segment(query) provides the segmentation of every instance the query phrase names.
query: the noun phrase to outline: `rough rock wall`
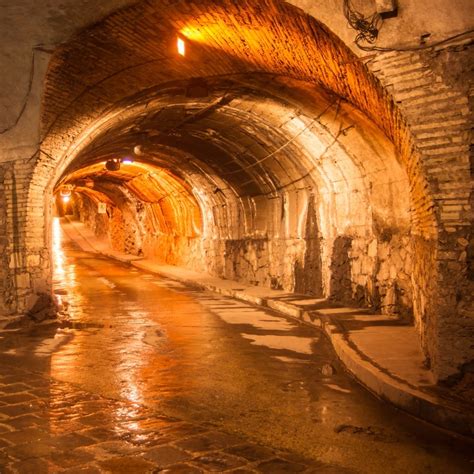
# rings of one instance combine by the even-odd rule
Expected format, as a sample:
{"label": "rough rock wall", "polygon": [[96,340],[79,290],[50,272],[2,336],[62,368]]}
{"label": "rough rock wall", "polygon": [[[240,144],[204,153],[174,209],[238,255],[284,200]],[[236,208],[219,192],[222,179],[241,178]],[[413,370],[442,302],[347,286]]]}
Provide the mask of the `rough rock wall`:
{"label": "rough rock wall", "polygon": [[5,182],[8,167],[5,165],[0,166],[0,256],[0,316],[5,316],[13,310],[14,306],[14,298],[15,288],[10,269],[9,252],[9,245],[11,238],[7,224],[7,204],[6,193],[7,187]]}
{"label": "rough rock wall", "polygon": [[[468,65],[472,63],[474,56],[471,39],[467,38],[460,43],[438,47],[428,51],[388,52],[379,54],[367,64],[395,99],[413,134],[416,153],[421,159],[432,194],[438,224],[432,236],[413,235],[413,281],[417,283],[413,295],[416,323],[427,358],[436,369],[441,379],[453,372],[453,367],[461,367],[474,361],[474,284],[469,272],[472,265],[473,200],[473,164],[471,139],[473,74]],[[415,205],[422,197],[415,193],[413,197]]]}
{"label": "rough rock wall", "polygon": [[[81,211],[81,219],[91,227],[99,237],[105,235],[116,250],[157,260],[164,263],[184,266],[194,270],[207,271],[214,275],[251,284],[318,296],[329,296],[336,300],[411,317],[413,308],[412,295],[414,282],[411,277],[412,267],[412,253],[410,237],[387,227],[376,236],[337,236],[334,240],[322,238],[319,232],[314,206],[309,200],[304,234],[299,238],[285,238],[271,234],[264,237],[253,236],[239,239],[206,239],[168,234],[162,231],[156,221],[157,209],[150,205],[129,205],[110,209],[109,217],[97,215],[94,208],[89,208],[89,213]],[[328,253],[328,248],[332,249],[330,259],[323,262],[322,253]],[[131,215],[131,208],[141,210],[128,219],[123,219],[125,214]],[[324,284],[324,280],[330,280],[329,286]]]}
{"label": "rough rock wall", "polygon": [[148,203],[143,203],[127,192],[127,198],[116,199],[115,205],[108,205],[106,214],[97,214],[97,204],[87,197],[78,195],[75,200],[74,211],[78,219],[94,232],[97,238],[107,241],[111,248],[119,252],[151,259],[161,263],[182,266],[196,270],[204,271],[205,267],[200,249],[201,245],[199,238],[187,236],[168,234],[160,230],[159,224],[155,221],[157,211],[155,205]]}

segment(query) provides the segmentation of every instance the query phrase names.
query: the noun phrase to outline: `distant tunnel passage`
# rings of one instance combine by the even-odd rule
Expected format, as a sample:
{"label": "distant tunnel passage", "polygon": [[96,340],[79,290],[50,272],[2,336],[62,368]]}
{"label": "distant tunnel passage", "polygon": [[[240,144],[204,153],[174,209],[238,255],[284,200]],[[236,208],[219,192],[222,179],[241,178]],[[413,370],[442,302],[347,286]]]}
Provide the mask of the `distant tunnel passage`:
{"label": "distant tunnel passage", "polygon": [[[74,198],[69,207],[100,236],[106,237],[117,250],[250,283],[377,306],[383,305],[384,294],[396,278],[405,295],[399,306],[407,313],[411,312],[409,269],[404,266],[409,222],[409,197],[406,192],[407,178],[399,163],[393,146],[367,118],[337,96],[288,79],[264,86],[264,77],[245,87],[238,83],[213,84],[209,96],[198,100],[184,97],[179,91],[173,95],[161,91],[131,103],[127,113],[104,123],[65,171],[57,186],[57,190],[72,189]],[[107,211],[98,215],[98,203],[105,204]]]}

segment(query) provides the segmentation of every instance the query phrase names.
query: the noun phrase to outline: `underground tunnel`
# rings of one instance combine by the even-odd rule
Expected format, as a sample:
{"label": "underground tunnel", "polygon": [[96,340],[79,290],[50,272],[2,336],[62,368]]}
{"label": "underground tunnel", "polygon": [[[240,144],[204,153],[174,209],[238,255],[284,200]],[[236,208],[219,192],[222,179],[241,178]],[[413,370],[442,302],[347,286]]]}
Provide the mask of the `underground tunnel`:
{"label": "underground tunnel", "polygon": [[[323,91],[314,92],[306,83],[292,83],[291,88],[280,79],[273,79],[273,84],[265,88],[237,83],[206,85],[208,96],[199,100],[184,97],[189,84],[175,85],[133,101],[133,109],[96,129],[86,145],[71,162],[56,185],[57,193],[73,194],[67,209],[110,242],[115,250],[216,275],[228,279],[345,302],[356,300],[361,304],[403,313],[408,318],[412,316],[411,259],[409,252],[409,196],[404,195],[407,179],[392,145],[369,120],[335,96]],[[386,256],[376,273],[375,266],[378,255]],[[107,206],[106,214],[97,214],[99,202]]]}
{"label": "underground tunnel", "polygon": [[[180,7],[145,4],[123,10],[83,32],[58,49],[50,60],[43,99],[41,149],[29,189],[31,231],[50,248],[51,211],[36,203],[66,186],[73,190],[76,216],[88,223],[117,249],[217,276],[271,288],[332,299],[397,314],[416,325],[426,361],[438,379],[454,374],[456,365],[468,361],[469,329],[464,324],[469,305],[469,280],[464,271],[453,274],[467,262],[441,264],[438,257],[454,258],[444,247],[454,240],[463,260],[464,230],[440,238],[433,192],[410,125],[384,87],[343,42],[326,27],[288,4],[270,1],[265,10],[251,2],[245,7],[205,4],[201,15]],[[40,268],[31,271],[38,292],[51,278]],[[440,349],[455,330],[457,341],[449,355]],[[459,306],[460,314],[443,317],[438,315],[450,312],[453,304]],[[107,205],[107,213],[95,216],[99,201]],[[117,171],[104,169],[104,162],[120,164]],[[242,24],[232,21],[233,14],[246,19]],[[178,50],[176,40],[184,44],[183,56]]]}
{"label": "underground tunnel", "polygon": [[[27,118],[35,135],[24,157],[0,167],[0,184],[4,197],[0,197],[0,223],[5,222],[1,296],[6,320],[44,310],[45,301],[54,303],[54,290],[62,281],[53,272],[59,223],[83,228],[107,255],[120,255],[122,260],[210,278],[251,295],[272,295],[264,305],[276,310],[300,301],[290,315],[313,324],[315,317],[334,343],[334,333],[354,328],[354,339],[368,336],[374,346],[387,348],[378,367],[383,373],[394,348],[408,334],[414,349],[407,356],[425,384],[462,402],[472,401],[473,320],[472,233],[472,149],[469,145],[470,111],[467,88],[470,77],[463,65],[471,60],[472,29],[446,26],[435,43],[424,32],[416,46],[404,46],[402,36],[422,27],[407,20],[413,1],[379,18],[385,24],[380,36],[389,46],[396,37],[398,46],[359,47],[347,11],[342,9],[332,20],[333,6],[318,3],[319,13],[302,1],[129,1],[115,2],[101,14],[77,25],[52,47],[42,43],[34,46],[31,82],[36,108]],[[341,327],[330,329],[330,316],[340,308],[349,314]],[[457,412],[453,425],[445,426],[442,413],[429,420],[450,429],[462,418]],[[371,391],[377,383],[356,375]],[[388,327],[402,328],[392,340]],[[337,353],[352,373],[346,354]],[[368,322],[383,329],[369,333]],[[395,375],[388,385],[395,386],[400,378]],[[399,32],[389,26],[399,20]],[[63,311],[53,304],[47,311]]]}

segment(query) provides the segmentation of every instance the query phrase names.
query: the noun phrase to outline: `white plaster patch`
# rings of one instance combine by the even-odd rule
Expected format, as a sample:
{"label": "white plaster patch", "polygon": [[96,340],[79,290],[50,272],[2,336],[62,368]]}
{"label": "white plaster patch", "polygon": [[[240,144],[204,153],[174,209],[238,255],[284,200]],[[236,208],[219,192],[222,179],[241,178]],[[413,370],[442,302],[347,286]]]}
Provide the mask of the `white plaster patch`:
{"label": "white plaster patch", "polygon": [[11,355],[15,355],[17,354],[17,350],[15,349],[11,349],[7,351],[2,352],[4,353],[3,354]]}
{"label": "white plaster patch", "polygon": [[286,363],[293,363],[306,364],[310,361],[306,360],[293,358],[282,356],[272,356],[273,358]]}
{"label": "white plaster patch", "polygon": [[270,316],[266,313],[258,310],[248,311],[243,311],[240,309],[230,309],[226,310],[213,310],[221,319],[230,324],[247,324],[260,329],[269,330],[289,331],[294,329],[294,325],[285,319]]}

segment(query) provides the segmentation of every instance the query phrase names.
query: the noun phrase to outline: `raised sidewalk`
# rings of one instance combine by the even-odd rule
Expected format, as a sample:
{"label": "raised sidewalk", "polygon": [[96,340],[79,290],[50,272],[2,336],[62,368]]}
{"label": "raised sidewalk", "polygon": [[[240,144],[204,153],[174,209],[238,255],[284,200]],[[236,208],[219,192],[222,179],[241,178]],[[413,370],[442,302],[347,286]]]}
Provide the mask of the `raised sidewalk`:
{"label": "raised sidewalk", "polygon": [[470,437],[474,437],[474,417],[471,406],[461,400],[451,398],[434,384],[430,371],[423,367],[424,358],[419,346],[418,337],[413,326],[405,324],[396,317],[370,313],[363,309],[339,306],[326,300],[254,286],[230,280],[225,280],[174,266],[158,264],[153,261],[116,252],[100,241],[83,224],[68,220],[61,224],[65,235],[76,242],[83,250],[98,253],[132,265],[138,268],[193,286],[269,308],[299,321],[319,328],[326,333],[332,343],[336,353],[347,369],[358,381],[376,395],[411,414],[445,429]]}

